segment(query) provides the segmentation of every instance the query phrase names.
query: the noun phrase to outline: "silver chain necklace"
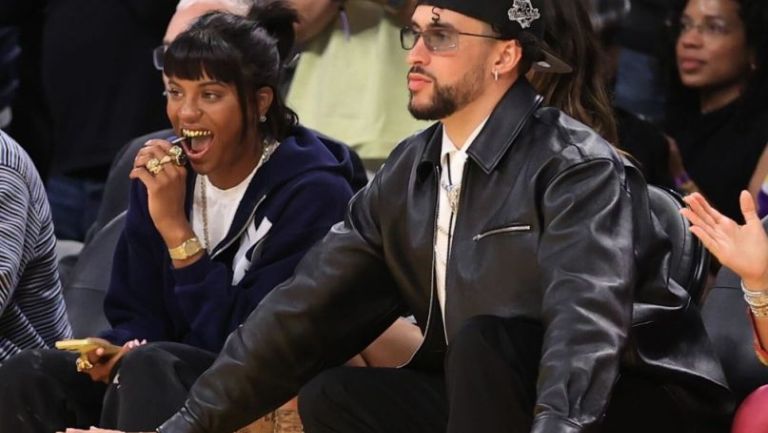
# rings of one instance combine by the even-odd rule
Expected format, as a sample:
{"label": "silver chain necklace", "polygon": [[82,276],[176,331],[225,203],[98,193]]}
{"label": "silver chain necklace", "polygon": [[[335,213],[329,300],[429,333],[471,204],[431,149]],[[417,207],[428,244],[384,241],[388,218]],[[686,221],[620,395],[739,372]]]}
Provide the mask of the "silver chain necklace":
{"label": "silver chain necklace", "polygon": [[[205,248],[208,253],[211,251],[210,244],[208,217],[207,194],[207,175],[199,175],[201,196],[202,214]],[[273,142],[264,146],[262,154],[253,172],[255,172],[269,160],[272,155],[276,150],[280,143],[274,140]]]}

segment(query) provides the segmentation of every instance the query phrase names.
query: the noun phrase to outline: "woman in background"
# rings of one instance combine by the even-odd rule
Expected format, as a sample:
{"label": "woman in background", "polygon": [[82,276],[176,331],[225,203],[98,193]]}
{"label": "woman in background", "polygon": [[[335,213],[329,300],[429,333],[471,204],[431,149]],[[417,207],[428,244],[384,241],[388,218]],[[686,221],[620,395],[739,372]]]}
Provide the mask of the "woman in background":
{"label": "woman in background", "polygon": [[747,188],[759,158],[768,140],[768,80],[766,73],[768,50],[766,43],[768,23],[768,3],[764,0],[688,0],[681,3],[673,20],[676,29],[675,50],[675,67],[671,74],[672,84],[669,102],[667,133],[674,139],[671,154],[681,156],[673,159],[674,175],[677,184],[689,184],[689,190],[698,190],[725,215],[732,219],[741,218],[737,198],[740,191]]}

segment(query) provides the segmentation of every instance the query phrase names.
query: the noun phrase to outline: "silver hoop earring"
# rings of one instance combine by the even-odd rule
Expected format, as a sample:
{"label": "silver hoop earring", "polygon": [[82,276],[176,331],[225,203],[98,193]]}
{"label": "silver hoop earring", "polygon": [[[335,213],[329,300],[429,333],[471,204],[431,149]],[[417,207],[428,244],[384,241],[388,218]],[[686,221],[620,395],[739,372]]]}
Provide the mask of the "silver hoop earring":
{"label": "silver hoop earring", "polygon": [[259,118],[259,122],[261,123],[265,123],[267,120],[267,119],[266,115],[261,115]]}

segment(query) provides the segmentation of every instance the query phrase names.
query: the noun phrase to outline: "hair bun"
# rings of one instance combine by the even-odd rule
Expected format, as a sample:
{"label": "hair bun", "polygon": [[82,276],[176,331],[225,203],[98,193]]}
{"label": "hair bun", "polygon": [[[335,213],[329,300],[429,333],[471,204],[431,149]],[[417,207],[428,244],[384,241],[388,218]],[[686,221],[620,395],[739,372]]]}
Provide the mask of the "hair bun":
{"label": "hair bun", "polygon": [[294,24],[299,22],[298,12],[284,0],[268,0],[266,1],[258,1],[252,6],[247,15],[247,18],[256,22],[273,37],[277,40],[277,48],[282,62],[287,60],[293,49],[295,38]]}

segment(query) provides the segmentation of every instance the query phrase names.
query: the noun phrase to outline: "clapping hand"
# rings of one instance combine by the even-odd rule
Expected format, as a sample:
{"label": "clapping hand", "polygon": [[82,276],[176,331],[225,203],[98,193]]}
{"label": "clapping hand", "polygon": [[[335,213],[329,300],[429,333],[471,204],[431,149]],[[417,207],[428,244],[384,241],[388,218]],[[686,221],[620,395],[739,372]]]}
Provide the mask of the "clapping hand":
{"label": "clapping hand", "polygon": [[742,213],[746,222],[743,226],[721,214],[709,204],[701,194],[695,193],[688,196],[684,199],[689,207],[680,211],[692,224],[691,232],[700,239],[707,249],[725,266],[731,269],[740,276],[746,288],[755,291],[768,290],[768,237],[757,214],[755,204],[750,194],[746,191],[742,191],[740,198],[740,204]]}

